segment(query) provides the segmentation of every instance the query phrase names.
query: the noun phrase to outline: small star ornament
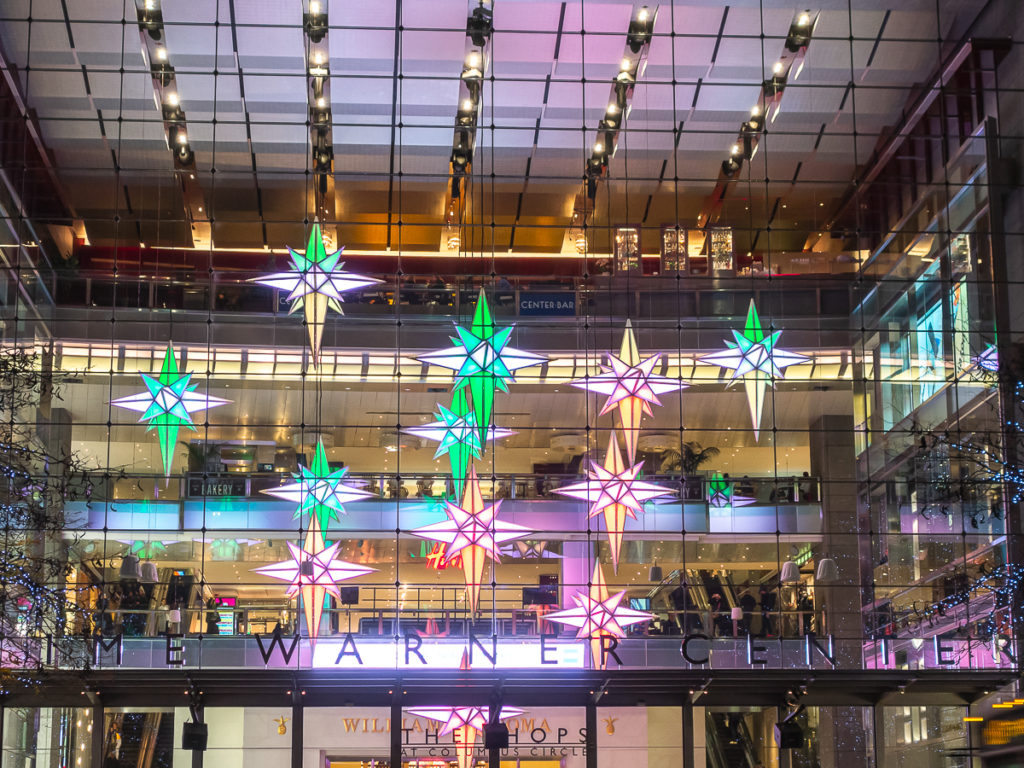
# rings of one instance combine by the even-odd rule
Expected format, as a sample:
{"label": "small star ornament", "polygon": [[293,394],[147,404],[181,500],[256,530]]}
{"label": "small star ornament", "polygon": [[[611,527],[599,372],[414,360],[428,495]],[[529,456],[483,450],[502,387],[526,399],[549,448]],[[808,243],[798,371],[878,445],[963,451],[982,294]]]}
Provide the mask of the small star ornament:
{"label": "small star ornament", "polygon": [[591,584],[587,592],[576,592],[573,597],[576,607],[546,614],[545,619],[577,628],[577,638],[590,640],[592,665],[597,669],[606,669],[606,638],[622,639],[626,635],[624,627],[650,621],[654,618],[652,614],[622,606],[625,590],[611,595],[608,590],[600,564],[596,562]]}
{"label": "small star ornament", "polygon": [[660,353],[641,359],[631,323],[627,320],[619,354],[607,354],[608,364],[596,375],[570,382],[572,386],[609,396],[599,415],[603,415],[617,408],[629,462],[635,461],[640,423],[644,415],[653,416],[651,405],[661,405],[658,395],[688,387],[683,382],[653,373],[663,357]]}
{"label": "small star ornament", "polygon": [[412,535],[440,542],[445,545],[443,564],[448,565],[457,556],[461,556],[466,585],[467,598],[471,613],[476,614],[484,567],[488,559],[500,562],[499,550],[500,544],[530,535],[533,531],[522,526],[497,520],[496,518],[501,502],[497,501],[491,505],[484,504],[475,468],[471,468],[467,480],[465,493],[461,505],[450,502],[444,503],[448,520],[411,530]]}
{"label": "small star ornament", "polygon": [[456,325],[456,336],[451,338],[455,346],[418,356],[420,361],[454,370],[456,379],[455,388],[469,387],[481,443],[486,442],[486,433],[491,424],[495,389],[508,392],[508,383],[514,381],[514,374],[518,369],[539,365],[546,361],[544,357],[508,346],[514,326],[498,329],[495,325],[483,290],[481,288],[470,330]]}
{"label": "small star ornament", "polygon": [[767,333],[758,315],[755,304],[752,299],[749,305],[744,331],[732,331],[735,340],[726,342],[727,350],[701,356],[701,360],[732,371],[729,386],[740,380],[744,383],[755,439],[758,440],[765,396],[768,386],[774,387],[776,379],[784,378],[783,368],[809,360],[806,356],[781,349],[777,345],[782,331]]}
{"label": "small star ornament", "polygon": [[710,507],[720,509],[746,506],[754,503],[755,499],[749,497],[736,495],[733,482],[716,473],[711,478],[708,483],[708,502]]}
{"label": "small star ornament", "polygon": [[626,518],[636,519],[637,513],[643,513],[645,502],[658,497],[670,495],[672,491],[661,486],[636,479],[643,466],[643,462],[627,466],[623,460],[614,431],[609,438],[608,447],[603,465],[592,464],[586,481],[561,487],[553,492],[587,501],[591,504],[589,516],[594,517],[603,513],[614,568],[616,573]]}
{"label": "small star ornament", "polygon": [[271,489],[262,490],[266,494],[297,503],[299,506],[293,518],[300,519],[303,514],[309,514],[316,517],[320,530],[326,531],[331,521],[339,519],[339,514],[345,514],[344,503],[372,497],[374,494],[342,482],[347,472],[346,467],[331,471],[322,442],[318,440],[311,467],[300,467],[300,472],[292,475],[295,482]]}
{"label": "small star ornament", "polygon": [[319,627],[327,594],[340,600],[339,582],[358,577],[374,571],[374,569],[337,559],[340,541],[327,546],[314,514],[301,549],[291,542],[287,542],[291,559],[253,570],[258,573],[290,583],[286,595],[290,598],[301,597],[310,639],[315,644],[319,634]]}
{"label": "small star ornament", "polygon": [[141,374],[147,391],[110,401],[112,405],[143,413],[139,420],[147,422],[147,432],[155,429],[158,433],[165,474],[169,476],[179,429],[183,427],[196,431],[191,414],[232,402],[195,391],[200,384],[191,382],[191,373],[180,373],[173,348],[169,344],[163,359],[160,373],[157,377]]}
{"label": "small star ornament", "polygon": [[377,279],[344,271],[340,260],[343,248],[331,253],[326,251],[319,223],[314,222],[305,253],[301,253],[290,248],[291,270],[272,274],[249,281],[288,292],[287,297],[292,303],[289,314],[303,309],[309,337],[312,363],[315,368],[319,362],[324,328],[328,308],[342,314],[342,293],[383,282]]}

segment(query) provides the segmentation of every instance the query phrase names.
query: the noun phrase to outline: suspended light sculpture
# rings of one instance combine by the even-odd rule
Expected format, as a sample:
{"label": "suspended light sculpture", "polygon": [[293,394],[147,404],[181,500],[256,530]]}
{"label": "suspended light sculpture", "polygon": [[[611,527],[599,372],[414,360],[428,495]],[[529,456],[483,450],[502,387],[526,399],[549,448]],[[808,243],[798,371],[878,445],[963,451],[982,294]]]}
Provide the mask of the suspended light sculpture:
{"label": "suspended light sculpture", "polygon": [[162,363],[160,374],[156,377],[141,374],[148,391],[110,401],[112,405],[143,413],[139,420],[148,422],[147,431],[156,430],[159,438],[165,476],[169,476],[179,429],[183,427],[196,431],[191,414],[232,402],[227,400],[196,392],[199,385],[191,383],[191,373],[180,373],[173,347],[168,345]]}
{"label": "suspended light sculpture", "polygon": [[769,385],[774,386],[776,379],[784,378],[783,368],[808,361],[806,356],[778,348],[777,343],[782,331],[766,332],[759,317],[753,299],[749,305],[744,331],[732,331],[735,340],[726,342],[727,350],[701,356],[701,360],[732,371],[729,387],[737,381],[743,381],[753,425],[755,440],[759,440],[759,431],[762,418],[765,394]]}
{"label": "suspended light sculpture", "polygon": [[[476,415],[470,407],[464,390],[459,390],[454,393],[451,410],[439,404],[435,413],[436,421],[420,426],[404,428],[404,432],[440,443],[434,454],[435,459],[448,454],[452,470],[456,498],[461,497],[469,462],[473,458],[480,458],[482,449],[481,433],[476,420]],[[491,426],[487,435],[489,441],[516,434],[513,430],[501,429]]]}
{"label": "suspended light sculpture", "polygon": [[716,473],[708,480],[708,503],[711,508],[719,509],[746,506],[754,503],[756,499],[744,496],[735,495],[735,488],[733,482]]}
{"label": "suspended light sculpture", "polygon": [[[428,718],[443,723],[438,729],[438,738],[452,733],[456,747],[457,764],[459,768],[472,768],[474,763],[473,754],[480,733],[490,718],[490,709],[474,706],[466,707],[423,707],[411,708],[407,711],[415,716]],[[497,718],[500,722],[523,714],[525,710],[513,707],[502,707]]]}
{"label": "suspended light sculpture", "polygon": [[296,482],[271,489],[264,489],[263,493],[299,504],[293,517],[298,520],[303,514],[308,514],[316,518],[320,531],[326,531],[331,521],[339,519],[339,514],[345,514],[344,503],[367,498],[375,495],[361,489],[341,482],[347,473],[346,467],[331,471],[322,440],[318,440],[311,467],[300,467],[300,472],[292,475]]}
{"label": "suspended light sculpture", "polygon": [[319,223],[314,222],[305,253],[301,253],[290,248],[291,270],[249,280],[263,285],[288,292],[287,299],[292,302],[289,314],[303,309],[309,337],[312,363],[315,368],[319,362],[324,328],[328,308],[342,314],[342,293],[382,282],[376,279],[344,271],[340,260],[343,249],[328,253],[325,247]]}
{"label": "suspended light sculpture", "polygon": [[998,372],[999,368],[999,361],[998,348],[992,344],[986,344],[985,349],[974,358],[974,362],[977,367],[988,372]]}
{"label": "suspended light sculpture", "polygon": [[503,543],[530,535],[533,531],[522,526],[497,520],[496,516],[500,507],[500,501],[485,506],[475,469],[470,467],[464,496],[461,505],[449,501],[444,504],[448,520],[411,530],[412,535],[439,542],[445,545],[443,564],[449,565],[456,556],[461,556],[466,585],[467,600],[472,615],[476,613],[483,572],[487,559],[500,563],[499,548]]}
{"label": "suspended light sculpture", "polygon": [[456,336],[451,337],[455,346],[418,356],[419,361],[453,370],[456,378],[455,389],[461,389],[468,386],[481,445],[486,442],[488,430],[492,422],[494,395],[497,388],[508,393],[508,383],[514,380],[514,371],[546,362],[544,357],[509,346],[508,342],[514,326],[496,329],[483,289],[481,288],[470,330],[456,325]]}
{"label": "suspended light sculpture", "polygon": [[595,563],[594,573],[588,591],[575,593],[573,597],[576,607],[546,614],[545,619],[577,628],[577,638],[590,640],[591,657],[593,666],[603,670],[606,666],[605,638],[622,639],[625,635],[624,627],[643,622],[648,622],[654,618],[652,614],[621,606],[625,591],[610,595],[599,563]]}
{"label": "suspended light sculpture", "polygon": [[640,423],[643,415],[653,416],[651,405],[661,405],[658,395],[688,387],[683,382],[653,373],[663,357],[660,353],[641,359],[630,321],[627,320],[619,355],[608,353],[608,363],[597,375],[570,382],[572,386],[609,396],[599,415],[603,415],[617,408],[622,431],[626,444],[628,460],[632,463],[635,459]]}
{"label": "suspended light sculpture", "polygon": [[326,596],[330,595],[340,600],[339,582],[361,576],[374,571],[374,569],[337,559],[341,541],[326,546],[316,515],[313,515],[302,547],[286,542],[292,557],[288,560],[254,569],[258,573],[291,583],[286,593],[289,598],[300,596],[310,637],[314,645],[317,639]]}
{"label": "suspended light sculpture", "polygon": [[636,519],[637,512],[642,513],[644,502],[657,497],[671,495],[672,491],[664,487],[637,479],[644,462],[627,466],[624,462],[614,432],[611,432],[604,465],[591,464],[586,481],[565,486],[554,490],[555,493],[581,499],[591,504],[589,516],[594,517],[603,513],[614,566],[616,574],[626,518]]}

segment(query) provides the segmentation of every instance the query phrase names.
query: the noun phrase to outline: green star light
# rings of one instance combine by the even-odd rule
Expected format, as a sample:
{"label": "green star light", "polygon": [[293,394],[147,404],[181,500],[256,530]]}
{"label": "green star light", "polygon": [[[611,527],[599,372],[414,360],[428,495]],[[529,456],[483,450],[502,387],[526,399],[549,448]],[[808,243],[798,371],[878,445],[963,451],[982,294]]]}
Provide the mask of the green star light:
{"label": "green star light", "polygon": [[454,370],[456,379],[455,388],[462,389],[468,385],[481,443],[485,442],[488,430],[492,422],[494,396],[497,389],[508,392],[508,382],[514,381],[514,373],[517,369],[538,365],[546,361],[543,357],[507,345],[514,326],[496,329],[483,289],[481,289],[470,330],[456,325],[457,336],[451,338],[455,346],[420,356],[418,360]]}
{"label": "green star light", "polygon": [[114,405],[143,413],[139,420],[148,422],[147,432],[155,429],[159,436],[165,476],[169,476],[179,428],[184,427],[196,431],[191,414],[206,409],[229,403],[230,401],[196,392],[198,384],[191,383],[191,373],[181,374],[172,346],[168,345],[158,377],[141,374],[148,391],[110,401]]}

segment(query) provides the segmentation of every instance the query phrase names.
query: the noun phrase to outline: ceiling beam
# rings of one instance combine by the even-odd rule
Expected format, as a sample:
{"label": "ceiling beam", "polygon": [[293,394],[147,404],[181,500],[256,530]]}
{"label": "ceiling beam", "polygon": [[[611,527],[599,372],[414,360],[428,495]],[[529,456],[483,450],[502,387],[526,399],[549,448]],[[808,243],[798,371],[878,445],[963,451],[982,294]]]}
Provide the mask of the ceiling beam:
{"label": "ceiling beam", "polygon": [[804,66],[806,53],[819,17],[818,13],[809,10],[795,13],[781,54],[774,64],[770,77],[762,82],[760,93],[753,107],[749,118],[741,124],[740,130],[728,156],[722,163],[715,187],[705,200],[697,219],[697,229],[704,229],[717,223],[721,215],[722,207],[730,189],[737,180],[744,161],[750,162],[755,155],[762,135],[766,133],[780,112],[782,99],[786,87],[798,78]]}
{"label": "ceiling beam", "polygon": [[449,168],[449,176],[445,200],[445,226],[441,235],[440,250],[458,251],[462,249],[462,228],[464,221],[469,184],[477,141],[477,131],[482,107],[483,85],[490,63],[491,40],[493,29],[493,0],[469,0],[466,32],[465,51],[459,85],[459,91]]}
{"label": "ceiling beam", "polygon": [[162,15],[158,0],[135,0],[138,26],[144,62],[149,70],[152,81],[156,106],[162,117],[166,143],[173,157],[174,173],[182,193],[185,212],[190,228],[193,247],[208,248],[213,246],[210,214],[203,189],[198,179],[194,152],[189,137],[185,111],[182,105],[174,68],[167,48]]}
{"label": "ceiling beam", "polygon": [[583,184],[574,201],[571,221],[563,245],[563,251],[574,249],[581,254],[587,251],[586,230],[593,216],[596,199],[601,182],[607,178],[609,162],[616,152],[619,138],[630,111],[636,84],[645,71],[657,13],[659,7],[638,2],[633,5],[622,58],[619,64],[619,72],[612,80],[610,94],[603,118],[599,121],[591,154],[585,165]]}
{"label": "ceiling beam", "polygon": [[302,0],[304,41],[307,81],[307,96],[310,136],[310,165],[312,172],[314,218],[322,223],[322,231],[326,246],[329,250],[337,247],[338,235],[336,227],[335,190],[333,161],[334,157],[332,119],[328,14],[328,0]]}

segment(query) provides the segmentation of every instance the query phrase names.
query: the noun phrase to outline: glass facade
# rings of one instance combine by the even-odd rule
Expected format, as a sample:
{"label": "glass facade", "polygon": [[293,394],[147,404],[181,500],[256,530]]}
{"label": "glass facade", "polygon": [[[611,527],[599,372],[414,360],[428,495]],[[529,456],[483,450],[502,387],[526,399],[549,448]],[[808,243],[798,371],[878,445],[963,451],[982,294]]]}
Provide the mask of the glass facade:
{"label": "glass facade", "polygon": [[[694,0],[686,5],[544,0],[316,2],[13,0],[0,11],[0,290],[4,553],[0,560],[3,766],[178,768],[194,759],[184,738],[207,725],[207,760],[351,768],[513,766],[588,768],[618,764],[757,767],[1001,765],[1017,759],[1022,590],[1020,272],[1024,200],[1019,188],[1022,33],[1014,2],[832,2],[816,8]],[[490,747],[504,722],[509,745]]]}

